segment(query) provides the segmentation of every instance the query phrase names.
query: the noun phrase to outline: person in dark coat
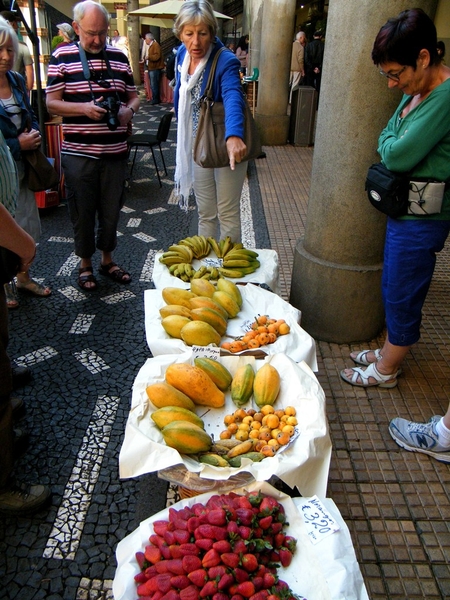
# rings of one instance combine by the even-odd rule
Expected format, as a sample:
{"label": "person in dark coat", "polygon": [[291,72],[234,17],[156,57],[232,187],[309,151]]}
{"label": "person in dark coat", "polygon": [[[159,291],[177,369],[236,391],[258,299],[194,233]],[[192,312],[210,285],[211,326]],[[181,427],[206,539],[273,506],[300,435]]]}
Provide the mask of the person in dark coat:
{"label": "person in dark coat", "polygon": [[324,53],[324,44],[322,40],[322,31],[316,31],[313,35],[313,40],[307,44],[305,51],[306,77],[306,83],[307,85],[315,88],[319,95],[321,82],[322,68]]}

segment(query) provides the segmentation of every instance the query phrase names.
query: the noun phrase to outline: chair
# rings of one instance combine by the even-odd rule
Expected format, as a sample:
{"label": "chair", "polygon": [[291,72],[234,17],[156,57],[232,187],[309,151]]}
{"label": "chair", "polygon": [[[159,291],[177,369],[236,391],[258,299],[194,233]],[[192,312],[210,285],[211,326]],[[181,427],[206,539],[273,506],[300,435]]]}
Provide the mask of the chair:
{"label": "chair", "polygon": [[168,175],[166,166],[161,146],[161,143],[166,142],[170,129],[171,123],[174,113],[172,112],[168,112],[163,115],[159,124],[157,134],[137,134],[131,135],[128,139],[128,153],[131,153],[132,148],[134,148],[134,154],[130,174],[130,180],[131,178],[136,158],[137,151],[139,147],[146,147],[151,149],[153,159],[160,187],[162,187],[162,184],[154,151],[154,147],[158,145],[160,152],[162,161],[164,168],[165,175]]}
{"label": "chair", "polygon": [[255,67],[254,69],[253,67],[252,74],[249,76],[245,76],[243,79],[243,83],[248,84],[252,83],[252,111],[253,117],[255,113],[256,101],[256,82],[258,81],[259,77],[259,69]]}

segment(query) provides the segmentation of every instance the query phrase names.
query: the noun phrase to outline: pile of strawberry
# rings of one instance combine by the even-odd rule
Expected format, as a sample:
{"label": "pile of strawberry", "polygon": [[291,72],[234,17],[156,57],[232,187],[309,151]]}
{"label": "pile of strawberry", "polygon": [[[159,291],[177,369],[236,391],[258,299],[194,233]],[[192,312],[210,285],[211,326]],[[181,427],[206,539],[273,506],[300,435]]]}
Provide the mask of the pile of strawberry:
{"label": "pile of strawberry", "polygon": [[136,559],[142,571],[135,576],[139,600],[280,600],[294,600],[296,597],[287,584],[278,578],[277,571],[280,566],[286,567],[290,565],[296,544],[295,538],[285,534],[287,523],[283,506],[273,497],[255,491],[245,496],[232,493],[212,496],[205,505],[200,503],[178,510],[169,508],[169,520],[160,520],[153,523],[154,533],[150,537],[144,552],[136,552]]}

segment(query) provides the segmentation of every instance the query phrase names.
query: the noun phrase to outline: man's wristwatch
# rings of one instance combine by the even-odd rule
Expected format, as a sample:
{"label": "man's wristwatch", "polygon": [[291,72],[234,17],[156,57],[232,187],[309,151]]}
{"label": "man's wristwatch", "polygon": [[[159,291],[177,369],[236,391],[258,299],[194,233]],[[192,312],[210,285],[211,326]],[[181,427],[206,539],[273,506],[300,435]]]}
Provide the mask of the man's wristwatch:
{"label": "man's wristwatch", "polygon": [[132,112],[132,119],[133,119],[135,115],[135,111],[131,106],[127,106],[127,108],[129,108]]}

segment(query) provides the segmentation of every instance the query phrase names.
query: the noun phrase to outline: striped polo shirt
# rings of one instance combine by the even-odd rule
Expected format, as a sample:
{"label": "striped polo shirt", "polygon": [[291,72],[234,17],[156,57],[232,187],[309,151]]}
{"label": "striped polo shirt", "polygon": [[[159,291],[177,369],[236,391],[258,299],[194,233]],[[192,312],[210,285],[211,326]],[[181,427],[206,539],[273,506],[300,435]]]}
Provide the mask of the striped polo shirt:
{"label": "striped polo shirt", "polygon": [[[98,158],[121,159],[127,156],[127,126],[120,126],[113,132],[108,127],[106,121],[94,121],[84,116],[63,117],[63,131],[64,137],[61,153]],[[118,97],[122,103],[126,104],[129,92],[137,92],[132,73],[127,57],[121,50],[108,45],[105,48],[113,79],[108,74],[108,69],[102,54],[94,54],[86,53],[89,70],[95,73],[90,82],[95,100],[103,96],[104,101],[108,96]],[[84,75],[78,47],[75,43],[55,49],[51,57],[48,70],[47,92],[63,90],[63,100],[67,102],[76,102],[83,103],[92,101],[91,89]],[[111,84],[109,88],[102,87],[101,82],[105,80]]]}

